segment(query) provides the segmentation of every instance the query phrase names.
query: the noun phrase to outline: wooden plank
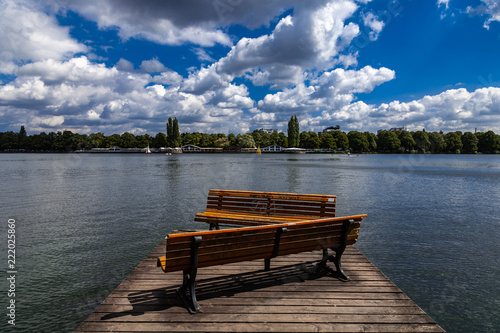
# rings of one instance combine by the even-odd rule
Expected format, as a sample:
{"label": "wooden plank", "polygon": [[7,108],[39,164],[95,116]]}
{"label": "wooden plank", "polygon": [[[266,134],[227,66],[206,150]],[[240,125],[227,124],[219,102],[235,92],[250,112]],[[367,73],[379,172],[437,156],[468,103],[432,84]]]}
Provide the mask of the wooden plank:
{"label": "wooden plank", "polygon": [[81,332],[388,332],[444,332],[440,327],[434,324],[409,324],[404,326],[396,324],[357,324],[335,323],[281,323],[277,324],[267,323],[255,323],[247,322],[242,324],[224,325],[217,323],[190,323],[188,326],[183,323],[171,323],[167,326],[163,323],[151,323],[147,325],[140,323],[123,323],[119,325],[114,323],[98,322],[90,322],[85,324],[78,330]]}
{"label": "wooden plank", "polygon": [[[307,306],[316,308],[323,307],[343,307],[355,310],[359,307],[394,307],[398,308],[403,307],[414,307],[415,303],[409,299],[330,299],[330,300],[311,298],[298,298],[282,299],[259,297],[238,297],[222,297],[212,304],[228,306],[232,305],[237,306],[245,305],[274,306]],[[117,292],[109,296],[96,310],[96,312],[110,312],[109,310],[105,310],[112,306],[130,306],[135,303],[133,302],[129,292]],[[142,297],[144,300],[139,304],[145,306],[155,306],[173,304],[180,304],[179,300],[170,298],[157,296],[157,301],[150,298],[146,295]],[[101,307],[106,305],[106,308]]]}
{"label": "wooden plank", "polygon": [[[295,316],[292,312],[288,312],[289,316],[279,316],[274,314],[262,313],[247,313],[243,314],[237,313],[221,313],[216,311],[204,313],[200,315],[188,316],[191,323],[201,322],[206,323],[220,322],[218,323],[253,322],[278,323],[286,322],[289,323],[327,323],[331,322],[342,323],[351,323],[353,322],[366,324],[371,323],[392,323],[400,321],[415,324],[428,324],[433,323],[432,319],[425,315],[419,314],[405,314],[401,315],[385,314],[345,314],[301,313],[301,316]],[[167,323],[179,321],[178,315],[174,316],[167,316],[163,313],[158,311],[151,311],[138,316],[128,313],[118,316],[111,316],[104,317],[108,314],[98,313],[94,313],[87,318],[91,321],[98,321],[105,317],[107,322],[141,322],[145,323],[152,322],[160,322]],[[184,314],[185,318],[189,315]]]}
{"label": "wooden plank", "polygon": [[[286,306],[281,304],[277,305],[250,304],[248,305],[235,304],[219,305],[210,304],[203,306],[204,312],[209,312],[213,314],[219,314],[223,315],[230,314],[255,314],[264,313],[272,315],[280,315],[294,313],[298,311],[305,314],[320,314],[343,315],[426,315],[418,306],[396,307],[372,306],[373,307],[355,306],[346,306],[342,307],[336,306],[311,306],[305,307],[299,304],[289,305]],[[185,314],[185,310],[180,302],[176,303],[167,303],[154,305],[150,304],[107,305],[103,305],[96,309],[95,313],[108,313],[116,311],[124,312],[125,311],[132,315],[135,313],[142,313],[154,311],[162,313],[166,316],[172,313]],[[172,309],[167,308],[172,307]]]}

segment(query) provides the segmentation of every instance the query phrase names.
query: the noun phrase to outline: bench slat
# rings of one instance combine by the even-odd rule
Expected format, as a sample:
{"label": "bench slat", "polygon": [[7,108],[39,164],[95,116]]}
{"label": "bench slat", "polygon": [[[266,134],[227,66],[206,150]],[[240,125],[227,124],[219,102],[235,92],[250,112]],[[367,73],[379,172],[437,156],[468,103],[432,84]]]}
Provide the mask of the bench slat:
{"label": "bench slat", "polygon": [[223,190],[213,189],[209,191],[209,196],[217,196],[222,195],[240,197],[244,197],[261,198],[284,199],[298,200],[311,201],[309,200],[317,201],[336,202],[336,195],[330,195],[308,194],[306,195],[294,193],[266,192],[252,191],[245,191]]}
{"label": "bench slat", "polygon": [[[246,204],[251,205],[255,205],[259,204],[263,205],[271,202],[277,205],[285,205],[293,203],[303,206],[316,206],[335,207],[336,202],[330,201],[332,202],[317,200],[312,198],[309,200],[291,200],[264,198],[238,197],[224,196],[208,196],[207,203],[211,205],[226,204],[231,204],[235,205],[239,204],[244,205]],[[221,203],[221,198],[225,201]]]}
{"label": "bench slat", "polygon": [[[267,216],[259,214],[242,213],[238,213],[225,211],[212,211],[201,214],[198,214],[196,218],[199,219],[225,219],[229,220],[231,219],[252,221],[262,221],[277,222],[286,223],[294,221],[300,221],[309,220],[317,218],[321,218],[321,216],[311,216],[303,214],[299,215],[269,215]],[[335,217],[333,216],[324,216],[327,217]]]}
{"label": "bench slat", "polygon": [[[234,206],[230,206],[226,205],[218,207],[211,205],[207,205],[207,211],[204,213],[213,212],[217,212],[219,211],[228,213],[231,212],[236,212],[244,214],[255,215],[289,215],[322,216],[330,217],[334,217],[336,212],[336,208],[316,207],[303,207],[291,205],[289,206],[272,206],[267,209],[262,209],[258,207]],[[204,215],[201,212],[200,215]]]}
{"label": "bench slat", "polygon": [[[227,251],[238,249],[248,248],[263,245],[274,244],[275,233],[271,234],[265,234],[258,237],[250,237],[250,235],[243,237],[226,237],[203,241],[203,245],[199,251],[199,255],[203,255],[207,253]],[[300,230],[291,231],[286,233],[281,236],[280,244],[280,248],[285,245],[300,242],[305,240],[338,239],[342,230],[342,225],[332,227],[312,228],[308,231]],[[169,258],[186,257],[190,257],[190,244],[187,242],[167,246],[167,254]],[[352,237],[357,236],[353,234]]]}
{"label": "bench slat", "polygon": [[363,218],[367,216],[366,214],[361,214],[359,215],[354,215],[346,217],[334,217],[314,220],[302,221],[291,223],[284,223],[277,225],[271,225],[252,227],[241,228],[220,230],[210,230],[187,233],[170,234],[166,237],[171,241],[175,241],[177,239],[181,239],[186,237],[198,236],[209,237],[217,237],[217,235],[225,233],[230,232],[236,235],[248,232],[252,230],[276,230],[277,227],[287,227],[290,231],[290,229],[297,228],[301,226],[307,226],[327,224],[334,222],[340,223],[346,219],[351,219],[356,222],[360,222]]}

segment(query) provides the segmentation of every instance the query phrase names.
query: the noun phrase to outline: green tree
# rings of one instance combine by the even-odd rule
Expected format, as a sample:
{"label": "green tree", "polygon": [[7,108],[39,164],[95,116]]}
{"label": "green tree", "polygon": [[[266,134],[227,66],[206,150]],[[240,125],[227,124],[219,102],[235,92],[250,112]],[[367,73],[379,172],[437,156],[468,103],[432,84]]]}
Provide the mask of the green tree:
{"label": "green tree", "polygon": [[428,134],[431,145],[429,150],[433,153],[441,153],[445,150],[446,146],[446,144],[444,140],[444,135],[440,133],[436,132],[433,132]]}
{"label": "green tree", "polygon": [[233,146],[235,146],[237,143],[236,135],[232,133],[229,133],[227,137],[230,145]]}
{"label": "green tree", "polygon": [[349,142],[349,146],[353,151],[358,152],[362,152],[367,151],[369,147],[369,143],[367,137],[362,133],[358,131],[350,131],[347,135]]}
{"label": "green tree", "polygon": [[288,123],[288,146],[291,147],[299,147],[300,142],[300,138],[299,123],[297,118],[296,115],[292,115]]}
{"label": "green tree", "polygon": [[199,141],[199,146],[202,147],[210,147],[211,145],[211,138],[209,134],[205,133],[201,133],[201,137]]}
{"label": "green tree", "polygon": [[110,136],[108,136],[106,137],[105,142],[105,146],[106,148],[110,148],[115,146],[119,146],[120,145],[121,137],[119,134],[114,134]]}
{"label": "green tree", "polygon": [[174,118],[173,120],[173,124],[172,141],[173,147],[180,147],[182,143],[181,137],[179,129],[179,126],[177,118]]}
{"label": "green tree", "polygon": [[261,147],[266,147],[271,145],[271,136],[267,133],[262,133],[261,136]]}
{"label": "green tree", "polygon": [[319,137],[316,132],[312,131],[309,131],[308,134],[308,138],[306,142],[306,148],[312,149],[316,149],[320,148],[320,141]]}
{"label": "green tree", "polygon": [[270,141],[269,145],[277,145],[278,143],[279,135],[278,137],[278,132],[273,132],[270,136]]}
{"label": "green tree", "polygon": [[91,133],[88,137],[88,148],[104,148],[105,146],[105,144],[106,138],[104,134],[100,132],[96,133]]}
{"label": "green tree", "polygon": [[88,135],[75,133],[70,140],[69,150],[75,150],[79,149],[90,148],[90,144],[89,140]]}
{"label": "green tree", "polygon": [[253,138],[256,145],[256,146],[260,146],[261,144],[261,134],[259,130],[254,130],[251,135],[252,135]]}
{"label": "green tree", "polygon": [[485,153],[492,153],[496,151],[500,151],[500,136],[496,134],[492,131],[489,131],[485,133],[475,133],[478,138],[478,148],[480,152]]}
{"label": "green tree", "polygon": [[334,139],[336,143],[337,149],[345,149],[349,148],[349,141],[347,135],[343,132],[339,130],[336,130],[331,133],[331,134]]}
{"label": "green tree", "polygon": [[444,137],[445,145],[446,143],[446,151],[454,153],[459,153],[463,146],[462,139],[461,141],[462,133],[458,131],[456,132],[451,132],[447,133]]}
{"label": "green tree", "polygon": [[378,140],[377,145],[381,151],[396,151],[400,148],[401,144],[397,134],[395,132],[389,131],[380,131],[378,134]]}
{"label": "green tree", "polygon": [[224,136],[225,137],[219,137],[214,143],[214,147],[222,148],[226,147],[230,145],[228,138]]}
{"label": "green tree", "polygon": [[364,134],[366,137],[368,141],[368,150],[372,152],[375,152],[377,149],[377,137],[374,133],[368,132],[364,132]]}
{"label": "green tree", "polygon": [[167,147],[167,138],[165,134],[160,132],[161,133],[157,133],[157,134],[153,140],[153,142],[152,147],[156,148]]}
{"label": "green tree", "polygon": [[465,132],[462,136],[461,140],[462,140],[463,145],[463,149],[464,149],[466,153],[476,153],[478,150],[478,143],[479,141],[477,137],[471,132]]}
{"label": "green tree", "polygon": [[[302,131],[299,136],[299,143],[300,143],[298,147],[303,148],[308,148],[307,146],[309,138],[309,133],[306,131]],[[290,142],[290,134],[289,136],[289,144]]]}
{"label": "green tree", "polygon": [[416,144],[411,133],[407,131],[401,131],[398,136],[398,139],[399,137],[401,147],[404,148],[405,151],[410,151],[414,149],[416,145]]}
{"label": "green tree", "polygon": [[320,137],[319,135],[320,142],[320,146],[321,148],[330,149],[337,149],[336,142],[333,137],[332,134],[328,133],[321,133]]}
{"label": "green tree", "polygon": [[134,135],[128,132],[126,132],[121,135],[119,143],[119,146],[123,148],[133,148],[137,147],[137,141]]}
{"label": "green tree", "polygon": [[219,139],[219,135],[217,134],[210,134],[209,148],[210,147],[214,147],[215,145],[215,141]]}
{"label": "green tree", "polygon": [[[196,145],[194,141],[195,141],[195,137],[194,134],[190,133],[183,133],[182,136],[182,141],[184,145]],[[167,141],[166,145],[168,146],[168,138]]]}
{"label": "green tree", "polygon": [[39,151],[47,151],[51,150],[52,146],[52,141],[48,134],[44,132],[41,133],[37,135],[33,135],[32,145],[32,149]]}
{"label": "green tree", "polygon": [[179,147],[182,143],[182,138],[179,131],[178,121],[177,118],[173,118],[169,117],[167,123],[166,127],[167,131],[167,145],[170,147]]}
{"label": "green tree", "polygon": [[73,149],[74,147],[74,142],[71,138],[75,135],[70,131],[66,131],[62,132],[58,131],[54,139],[53,144],[53,148],[58,151],[68,151]]}
{"label": "green tree", "polygon": [[287,148],[288,146],[288,137],[284,134],[286,133],[280,132],[278,135],[277,145]]}
{"label": "green tree", "polygon": [[424,131],[417,131],[412,133],[416,148],[420,151],[424,153],[430,150],[431,146],[431,141],[430,143],[429,135]]}
{"label": "green tree", "polygon": [[2,133],[1,139],[0,146],[2,150],[17,149],[18,149],[19,143],[19,138],[17,134],[11,131],[9,132]]}
{"label": "green tree", "polygon": [[21,126],[20,131],[18,134],[18,139],[19,145],[18,143],[19,148],[24,149],[28,149],[29,142],[28,138],[27,133],[24,126]]}
{"label": "green tree", "polygon": [[152,139],[149,135],[150,134],[146,134],[142,135],[136,136],[136,147],[141,148],[146,148],[146,147],[151,145],[153,140]]}
{"label": "green tree", "polygon": [[237,137],[237,146],[243,148],[254,148],[256,147],[255,142],[252,135],[250,134],[238,134]]}

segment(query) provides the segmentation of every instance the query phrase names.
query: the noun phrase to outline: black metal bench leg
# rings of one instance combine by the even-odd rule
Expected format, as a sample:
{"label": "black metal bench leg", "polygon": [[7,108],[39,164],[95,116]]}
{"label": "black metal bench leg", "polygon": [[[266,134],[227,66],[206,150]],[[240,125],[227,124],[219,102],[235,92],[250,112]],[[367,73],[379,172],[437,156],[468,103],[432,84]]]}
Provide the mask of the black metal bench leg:
{"label": "black metal bench leg", "polygon": [[[336,248],[332,248],[335,252],[335,256],[331,255],[328,255],[328,249],[323,249],[323,257],[320,263],[317,264],[316,271],[317,273],[330,274],[339,277],[341,280],[348,281],[349,277],[345,273],[341,265],[341,257],[347,246],[348,234],[349,231],[354,222],[353,220],[348,220],[343,223],[341,234],[341,244]],[[336,271],[327,265],[327,261],[332,261],[335,265]]]}
{"label": "black metal bench leg", "polygon": [[323,249],[323,256],[321,261],[317,264],[315,268],[316,274],[328,275],[329,274],[334,276],[335,272],[332,268],[327,265],[327,262],[330,258],[331,257],[328,252],[328,249]]}
{"label": "black metal bench leg", "polygon": [[340,251],[335,250],[336,254],[335,256],[330,256],[330,258],[329,260],[333,262],[335,265],[336,269],[336,273],[339,277],[340,279],[345,280],[349,280],[349,276],[346,275],[342,268],[341,263],[341,258],[345,248]]}
{"label": "black metal bench leg", "polygon": [[[349,277],[345,273],[342,268],[340,260],[343,251],[336,252],[335,256],[328,254],[328,249],[323,249],[323,257],[321,261],[316,265],[316,274],[329,275],[333,276],[345,281],[349,280]],[[335,265],[336,270],[326,264],[328,261],[333,262]]]}
{"label": "black metal bench leg", "polygon": [[179,290],[178,289],[178,294],[188,310],[192,314],[203,312],[201,308],[197,302],[196,293],[196,279],[198,264],[198,247],[202,240],[201,236],[195,236],[192,238],[191,251],[191,255],[190,270],[183,270],[183,284]]}
{"label": "black metal bench leg", "polygon": [[196,293],[195,286],[196,288],[196,279],[191,276],[189,271],[184,271],[183,276],[183,284],[179,290],[178,289],[178,294],[186,307],[191,314],[197,313],[198,312],[202,312],[201,308],[197,302]]}

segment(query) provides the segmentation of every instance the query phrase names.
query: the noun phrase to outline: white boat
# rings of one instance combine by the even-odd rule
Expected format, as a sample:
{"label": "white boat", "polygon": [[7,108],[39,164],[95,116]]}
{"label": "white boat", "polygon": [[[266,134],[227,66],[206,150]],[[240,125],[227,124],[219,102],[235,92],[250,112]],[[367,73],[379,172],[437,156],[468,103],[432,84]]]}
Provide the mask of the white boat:
{"label": "white boat", "polygon": [[152,154],[151,149],[150,151],[149,144],[146,149],[146,154]]}

